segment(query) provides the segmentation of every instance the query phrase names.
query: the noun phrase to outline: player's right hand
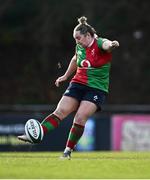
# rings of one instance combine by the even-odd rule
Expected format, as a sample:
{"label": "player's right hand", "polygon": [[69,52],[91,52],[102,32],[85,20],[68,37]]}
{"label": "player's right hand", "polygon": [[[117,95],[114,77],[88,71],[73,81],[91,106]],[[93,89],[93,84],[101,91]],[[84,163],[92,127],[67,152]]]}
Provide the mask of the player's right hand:
{"label": "player's right hand", "polygon": [[60,76],[55,82],[55,84],[58,88],[60,84],[60,83],[67,80],[67,78],[64,74],[63,76]]}

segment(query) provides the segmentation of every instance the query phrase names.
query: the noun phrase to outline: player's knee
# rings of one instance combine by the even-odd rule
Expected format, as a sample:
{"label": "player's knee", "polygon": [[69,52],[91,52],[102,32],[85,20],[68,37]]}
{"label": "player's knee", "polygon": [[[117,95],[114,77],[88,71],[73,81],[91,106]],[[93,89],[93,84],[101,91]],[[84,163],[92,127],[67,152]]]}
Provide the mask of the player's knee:
{"label": "player's knee", "polygon": [[74,118],[74,123],[84,126],[88,118],[86,114],[82,113],[77,113]]}
{"label": "player's knee", "polygon": [[66,113],[64,109],[62,108],[58,108],[60,109],[56,109],[53,113],[54,114],[58,117],[59,117],[60,120],[64,119],[66,117]]}

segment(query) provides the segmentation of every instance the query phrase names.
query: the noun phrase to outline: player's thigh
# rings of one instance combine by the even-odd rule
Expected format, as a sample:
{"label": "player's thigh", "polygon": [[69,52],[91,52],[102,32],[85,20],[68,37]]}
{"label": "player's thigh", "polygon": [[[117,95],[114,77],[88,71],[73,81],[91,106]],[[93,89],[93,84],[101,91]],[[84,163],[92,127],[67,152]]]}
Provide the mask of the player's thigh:
{"label": "player's thigh", "polygon": [[97,109],[97,105],[92,102],[88,101],[84,101],[86,100],[82,101],[81,101],[80,105],[75,115],[74,122],[76,123],[84,126],[87,120],[91,115],[95,113]]}
{"label": "player's thigh", "polygon": [[55,111],[54,112],[55,116],[56,115],[61,119],[63,119],[71,113],[77,110],[77,109],[79,105],[79,103],[75,98],[67,96],[62,96],[62,97],[59,102]]}

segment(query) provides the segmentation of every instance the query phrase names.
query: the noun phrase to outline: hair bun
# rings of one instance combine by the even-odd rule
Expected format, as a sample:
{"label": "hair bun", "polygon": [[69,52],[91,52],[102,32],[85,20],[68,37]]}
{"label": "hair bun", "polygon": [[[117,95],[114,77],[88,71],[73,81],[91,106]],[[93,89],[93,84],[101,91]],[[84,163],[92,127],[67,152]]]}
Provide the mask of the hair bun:
{"label": "hair bun", "polygon": [[83,16],[79,18],[78,19],[79,24],[87,24],[87,18],[84,16]]}

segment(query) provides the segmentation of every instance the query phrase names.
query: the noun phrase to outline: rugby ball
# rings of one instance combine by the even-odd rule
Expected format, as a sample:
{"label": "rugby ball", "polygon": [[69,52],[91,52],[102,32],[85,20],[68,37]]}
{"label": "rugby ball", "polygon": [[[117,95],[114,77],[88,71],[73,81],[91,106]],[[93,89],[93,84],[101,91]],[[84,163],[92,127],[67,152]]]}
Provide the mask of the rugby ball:
{"label": "rugby ball", "polygon": [[34,119],[30,119],[26,122],[25,127],[25,133],[28,139],[33,143],[40,143],[42,140],[44,135],[42,126],[41,126],[40,122]]}

